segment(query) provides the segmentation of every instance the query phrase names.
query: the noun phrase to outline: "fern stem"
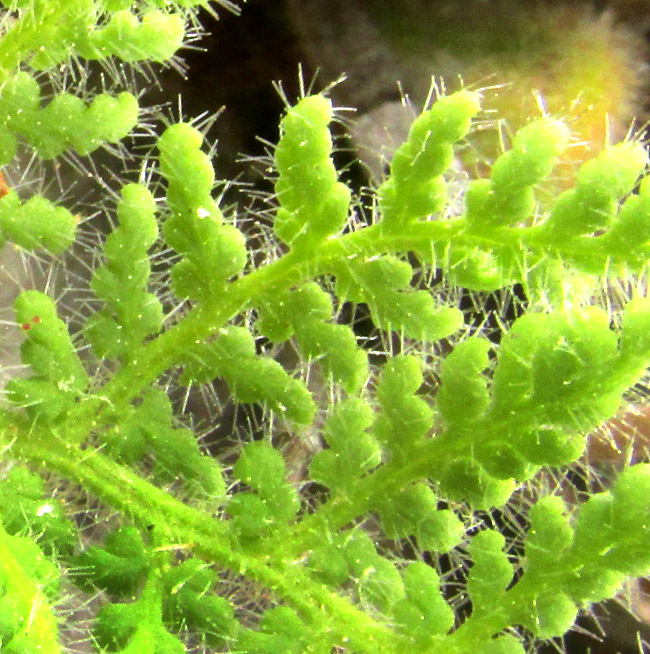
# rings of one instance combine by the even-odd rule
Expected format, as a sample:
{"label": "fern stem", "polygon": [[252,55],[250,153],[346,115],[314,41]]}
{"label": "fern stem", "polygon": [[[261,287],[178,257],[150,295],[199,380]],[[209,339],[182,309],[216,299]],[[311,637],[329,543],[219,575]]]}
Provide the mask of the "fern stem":
{"label": "fern stem", "polygon": [[[257,581],[282,597],[310,624],[337,636],[337,642],[352,641],[375,645],[388,653],[409,645],[408,639],[396,635],[389,628],[373,619],[321,584],[309,578],[300,568],[299,561],[287,558],[274,559],[267,554],[258,556],[245,552],[237,542],[233,541],[225,524],[208,512],[189,506],[148,482],[129,469],[116,463],[96,450],[84,451],[63,442],[47,429],[32,429],[32,440],[23,447],[17,447],[16,454],[49,470],[54,470],[78,483],[115,509],[129,516],[143,528],[154,524],[157,543],[191,544],[193,552],[205,560]],[[323,608],[329,613],[328,619],[324,619]]]}

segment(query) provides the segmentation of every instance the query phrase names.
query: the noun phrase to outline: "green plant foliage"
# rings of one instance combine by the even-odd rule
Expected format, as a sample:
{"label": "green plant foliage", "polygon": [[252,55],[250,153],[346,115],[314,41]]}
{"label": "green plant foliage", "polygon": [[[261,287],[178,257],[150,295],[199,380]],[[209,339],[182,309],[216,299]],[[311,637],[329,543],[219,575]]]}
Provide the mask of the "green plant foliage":
{"label": "green plant foliage", "polygon": [[191,430],[174,425],[172,407],[168,396],[159,389],[149,388],[139,399],[137,405],[131,407],[121,416],[118,426],[104,432],[101,437],[103,445],[112,458],[130,465],[140,462],[147,456],[153,456],[155,460],[154,475],[161,484],[180,480],[188,491],[195,496],[206,496],[212,501],[218,501],[225,496],[225,487],[221,470],[217,462],[201,453],[194,434]]}
{"label": "green plant foliage", "polygon": [[186,650],[181,640],[166,629],[162,619],[162,599],[157,583],[148,583],[140,597],[133,602],[114,604],[106,604],[100,611],[95,632],[98,645],[102,647],[102,651],[117,652],[124,654],[134,654],[138,652],[169,654],[181,654]]}
{"label": "green plant foliage", "polygon": [[9,535],[29,535],[35,540],[42,551],[48,555],[57,554],[68,555],[72,553],[78,538],[77,530],[73,523],[67,518],[64,505],[61,501],[49,500],[45,497],[45,485],[41,477],[19,464],[10,470],[0,486],[0,513],[4,527]]}
{"label": "green plant foliage", "polygon": [[25,340],[21,348],[21,356],[23,363],[30,366],[34,374],[27,379],[17,378],[10,381],[7,390],[11,401],[27,409],[35,418],[39,417],[47,421],[54,421],[73,406],[88,384],[88,376],[78,356],[64,322],[57,317],[55,303],[50,297],[38,291],[24,291],[14,302],[16,318],[25,336]]}
{"label": "green plant foliage", "polygon": [[256,356],[254,339],[248,329],[237,327],[230,327],[221,329],[216,339],[204,346],[191,349],[182,380],[187,384],[197,381],[207,381],[216,377],[222,377],[229,383],[232,393],[241,402],[251,403],[264,401],[270,409],[300,423],[309,424],[312,420],[315,408],[310,394],[301,380],[291,378],[278,363],[268,358]]}
{"label": "green plant foliage", "polygon": [[148,565],[147,556],[145,545],[137,529],[131,526],[127,526],[112,533],[107,537],[103,547],[93,546],[80,554],[74,560],[78,570],[78,578],[83,585],[94,586],[105,590],[111,594],[124,597],[133,595],[146,577]]}
{"label": "green plant foliage", "polygon": [[[136,98],[130,93],[124,92],[114,97],[107,94],[99,94],[88,104],[78,97],[69,93],[57,94],[45,107],[41,108],[40,87],[35,78],[23,70],[12,77],[3,79],[0,105],[3,118],[2,125],[11,133],[22,136],[43,159],[53,159],[72,147],[79,155],[88,155],[106,142],[117,142],[126,136],[138,123],[138,106]],[[1,158],[7,163],[11,158],[12,148],[10,140]]]}
{"label": "green plant foliage", "polygon": [[471,119],[480,111],[480,98],[477,92],[461,91],[434,104],[433,108],[421,114],[412,125],[407,141],[397,149],[391,163],[391,175],[378,191],[383,217],[382,223],[386,229],[396,230],[406,221],[418,219],[438,212],[443,208],[447,198],[446,185],[443,174],[451,165],[453,157],[453,144],[463,138],[470,129]]}
{"label": "green plant foliage", "polygon": [[319,241],[343,229],[347,218],[350,192],[345,185],[337,181],[337,172],[330,158],[332,146],[329,127],[332,117],[332,103],[325,97],[318,95],[306,98],[297,106],[289,109],[280,126],[281,137],[275,151],[275,162],[279,173],[275,188],[280,206],[274,222],[275,232],[282,241],[294,247],[313,247]]}
{"label": "green plant foliage", "polygon": [[333,489],[339,488],[344,491],[346,487],[350,487],[365,473],[381,463],[381,450],[375,438],[366,430],[372,425],[372,409],[368,404],[357,398],[350,398],[343,403],[337,404],[325,424],[323,434],[330,448],[317,453],[312,459],[310,466],[310,472],[313,479]]}
{"label": "green plant foliage", "polygon": [[443,553],[450,550],[461,543],[464,533],[463,525],[449,509],[437,510],[437,498],[429,487],[421,483],[405,489],[392,498],[388,498],[380,511],[383,526],[387,536],[396,539],[416,536],[418,545],[425,550],[432,550]]}
{"label": "green plant foliage", "polygon": [[497,602],[504,595],[505,591],[513,576],[512,566],[503,550],[505,543],[505,537],[497,531],[486,530],[473,537],[470,542],[471,553],[473,565],[469,573],[467,587],[473,606],[473,611],[476,616],[487,609],[492,601]]}
{"label": "green plant foliage", "polygon": [[69,248],[74,241],[77,221],[64,207],[57,206],[41,196],[34,196],[22,203],[16,192],[12,190],[5,196],[0,199],[0,230],[2,242],[10,241],[27,250],[43,249],[53,254],[60,254]]}
{"label": "green plant foliage", "polygon": [[[175,51],[196,35],[200,1],[16,0],[7,3],[0,46],[0,164],[27,157],[78,162],[101,146],[125,152],[129,133],[161,135],[139,152],[137,182],[112,178],[118,189],[100,206],[112,227],[106,235],[90,234],[73,199],[46,199],[47,183],[2,186],[0,237],[45,269],[14,301],[13,332],[20,344],[21,371],[2,365],[6,383],[0,407],[0,654],[73,652],[65,635],[82,630],[98,652],[180,654],[186,651],[247,654],[461,653],[520,654],[572,630],[578,616],[617,594],[629,577],[650,574],[650,464],[621,459],[621,471],[606,489],[567,500],[546,484],[582,456],[596,429],[629,404],[650,365],[650,302],[645,293],[650,244],[650,186],[645,149],[632,138],[577,166],[575,187],[557,191],[554,165],[571,140],[570,127],[551,115],[529,121],[487,170],[449,201],[448,190],[458,186],[454,163],[471,145],[483,95],[468,89],[439,97],[417,117],[370,201],[359,200],[338,173],[331,124],[338,116],[325,92],[306,95],[287,105],[269,160],[274,192],[225,209],[201,123],[141,113],[142,93],[117,70],[138,71],[137,62],[174,64]],[[96,93],[78,73],[89,59],[104,67],[112,82]],[[58,292],[60,269],[73,281],[78,267],[88,272],[81,292]],[[250,214],[267,222],[263,240],[251,226]],[[74,622],[81,603],[92,614],[85,624]],[[507,313],[518,283],[517,317]],[[615,287],[626,297],[598,299]]]}
{"label": "green plant foliage", "polygon": [[288,292],[282,302],[272,301],[262,304],[256,325],[262,334],[274,342],[283,342],[295,334],[297,344],[304,356],[309,359],[317,359],[326,374],[342,384],[347,392],[351,393],[359,389],[366,381],[368,374],[368,366],[367,355],[359,346],[352,330],[347,325],[331,324],[333,309],[331,297],[318,284],[311,282],[298,289]]}
{"label": "green plant foliage", "polygon": [[494,163],[490,180],[477,180],[471,183],[467,191],[467,218],[476,230],[499,225],[510,225],[531,216],[535,207],[534,187],[542,181],[552,170],[556,160],[568,144],[568,130],[561,122],[550,119],[543,119],[530,123],[516,134],[511,149],[499,157]]}
{"label": "green plant foliage", "polygon": [[453,611],[443,598],[440,592],[440,578],[433,568],[421,562],[416,561],[410,564],[403,573],[404,586],[406,591],[407,597],[398,601],[393,609],[394,617],[403,632],[413,634],[424,644],[432,644],[433,639],[437,636],[442,636],[450,630],[454,623],[454,615]]}
{"label": "green plant foliage", "polygon": [[188,559],[187,561],[166,571],[163,576],[164,589],[164,619],[179,628],[186,628],[200,633],[212,647],[222,645],[235,635],[238,626],[232,605],[224,598],[213,593],[218,583],[218,574],[197,559]]}
{"label": "green plant foliage", "polygon": [[415,393],[422,383],[421,363],[414,357],[402,355],[391,359],[384,367],[377,391],[377,397],[382,410],[375,423],[375,432],[379,440],[390,449],[405,453],[418,442],[423,440],[425,435],[433,425],[433,411],[426,401]]}
{"label": "green plant foliage", "polygon": [[384,330],[403,332],[407,337],[425,341],[435,342],[450,335],[459,329],[462,323],[462,314],[454,308],[436,306],[435,301],[427,291],[412,291],[409,287],[413,271],[408,263],[395,257],[382,257],[359,263],[351,262],[337,272],[337,291],[340,296],[353,301],[367,303],[377,326]]}
{"label": "green plant foliage", "polygon": [[572,236],[589,233],[608,226],[617,214],[617,201],[631,191],[647,164],[647,155],[644,148],[634,142],[626,142],[606,149],[595,159],[584,164],[578,174],[575,189],[564,193],[558,199],[552,211],[547,224],[547,229],[552,230],[558,236]]}
{"label": "green plant foliage", "polygon": [[[126,8],[122,11],[111,8],[113,12],[105,26],[91,30],[76,47],[80,55],[88,59],[103,59],[109,56],[116,56],[125,61],[133,62],[150,60],[160,62],[170,59],[182,45],[185,31],[182,17],[178,14],[169,14],[153,9],[143,14],[141,19]],[[126,6],[133,4],[129,1]]]}
{"label": "green plant foliage", "polygon": [[229,502],[228,510],[236,527],[246,536],[257,536],[277,527],[277,524],[291,520],[298,511],[299,504],[296,492],[287,482],[284,460],[279,452],[265,441],[251,442],[243,449],[233,470],[234,476],[253,489],[256,493],[243,492],[234,496]]}
{"label": "green plant foliage", "polygon": [[235,647],[250,654],[297,654],[304,650],[307,641],[304,627],[295,611],[287,607],[278,607],[265,612],[260,621],[261,628],[259,631],[243,630],[238,636]]}
{"label": "green plant foliage", "polygon": [[121,201],[118,207],[119,226],[107,237],[104,249],[107,263],[94,272],[92,283],[93,290],[106,304],[106,308],[92,316],[86,325],[87,337],[100,357],[122,356],[137,345],[141,344],[145,337],[158,332],[162,326],[163,314],[161,303],[154,295],[146,290],[151,270],[147,252],[158,236],[158,228],[155,218],[155,204],[153,196],[144,186],[134,184],[123,188]]}
{"label": "green plant foliage", "polygon": [[199,299],[212,296],[217,290],[222,290],[224,281],[241,271],[246,261],[246,250],[243,235],[232,225],[223,224],[221,212],[211,196],[214,179],[214,173],[209,157],[199,150],[203,140],[200,132],[188,124],[180,123],[168,128],[158,141],[161,172],[169,182],[167,193],[168,205],[173,214],[164,223],[164,233],[167,243],[184,257],[172,269],[173,290],[181,298],[189,297]]}
{"label": "green plant foliage", "polygon": [[45,593],[55,595],[59,572],[57,567],[45,557],[34,542],[26,537],[9,535],[4,529],[0,529],[0,646],[3,653],[12,654],[38,652],[49,652],[56,654],[62,651],[58,640],[56,619]]}

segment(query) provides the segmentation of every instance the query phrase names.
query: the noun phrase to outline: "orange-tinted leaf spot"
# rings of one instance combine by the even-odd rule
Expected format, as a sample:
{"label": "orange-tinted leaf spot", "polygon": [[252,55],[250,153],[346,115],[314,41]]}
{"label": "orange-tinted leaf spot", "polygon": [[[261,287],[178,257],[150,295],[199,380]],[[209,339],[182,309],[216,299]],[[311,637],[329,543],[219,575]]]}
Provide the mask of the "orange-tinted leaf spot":
{"label": "orange-tinted leaf spot", "polygon": [[40,316],[36,315],[32,317],[30,322],[22,323],[21,328],[25,331],[26,331],[30,330],[33,324],[37,324],[41,322]]}
{"label": "orange-tinted leaf spot", "polygon": [[7,183],[5,178],[4,175],[0,169],[0,198],[4,197],[9,194],[10,190],[10,188]]}

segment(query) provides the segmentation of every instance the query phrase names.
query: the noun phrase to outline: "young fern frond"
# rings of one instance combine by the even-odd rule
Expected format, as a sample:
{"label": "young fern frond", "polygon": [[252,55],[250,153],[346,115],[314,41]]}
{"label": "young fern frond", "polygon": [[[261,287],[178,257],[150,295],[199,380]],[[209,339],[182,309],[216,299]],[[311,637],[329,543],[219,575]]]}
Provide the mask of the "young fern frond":
{"label": "young fern frond", "polygon": [[[321,93],[304,97],[282,118],[274,160],[277,171],[273,228],[279,257],[258,266],[248,253],[246,233],[215,200],[215,174],[200,131],[185,121],[169,125],[157,140],[159,181],[122,185],[115,229],[107,237],[90,285],[98,307],[77,332],[67,324],[52,298],[40,290],[23,291],[14,303],[27,375],[10,380],[0,412],[0,442],[7,467],[0,482],[0,652],[60,652],[54,610],[61,570],[81,594],[100,594],[91,636],[101,651],[175,653],[196,642],[206,651],[244,654],[413,652],[523,654],[524,630],[539,642],[569,632],[580,610],[615,595],[628,576],[650,572],[650,465],[638,464],[625,469],[611,488],[574,507],[546,492],[527,513],[512,494],[525,484],[534,491],[542,468],[568,466],[583,454],[588,434],[614,414],[650,364],[650,301],[640,293],[615,315],[587,299],[612,275],[642,274],[649,251],[647,154],[636,141],[612,146],[579,169],[574,190],[538,192],[570,138],[565,125],[547,116],[523,127],[487,177],[470,183],[454,216],[446,210],[448,179],[457,142],[471,137],[472,122],[480,112],[480,93],[466,90],[441,98],[417,118],[377,192],[373,219],[363,227],[353,216],[352,192],[339,178],[332,157],[332,102]],[[79,57],[158,61],[172,58],[195,3],[74,0],[75,20],[59,26],[55,3],[23,0],[4,4],[20,16],[0,42],[0,146],[5,163],[13,157],[18,136],[43,159],[74,149],[81,156],[123,137],[139,120],[133,94],[82,99],[65,92],[41,109],[38,79],[29,72]],[[263,431],[238,444],[209,443],[209,452],[177,414],[176,385],[204,385],[224,382],[233,401],[264,406]],[[22,248],[60,253],[74,240],[74,216],[37,195],[22,201],[13,190],[0,199],[1,236]],[[499,346],[469,324],[449,288],[505,293],[516,282],[524,289],[528,311],[505,328]],[[342,323],[345,304],[366,306],[375,331],[395,345],[371,358],[352,325]],[[101,534],[80,528],[79,496],[95,498],[115,513]],[[509,504],[531,524],[523,538],[480,518]],[[76,500],[56,503],[37,469],[62,476]],[[174,250],[169,279],[151,274],[150,252],[154,246]],[[441,561],[454,555],[472,563],[457,586],[449,582]],[[38,42],[49,29],[58,43],[49,55],[20,43],[26,30]],[[472,603],[471,615],[458,610],[465,597]]]}

